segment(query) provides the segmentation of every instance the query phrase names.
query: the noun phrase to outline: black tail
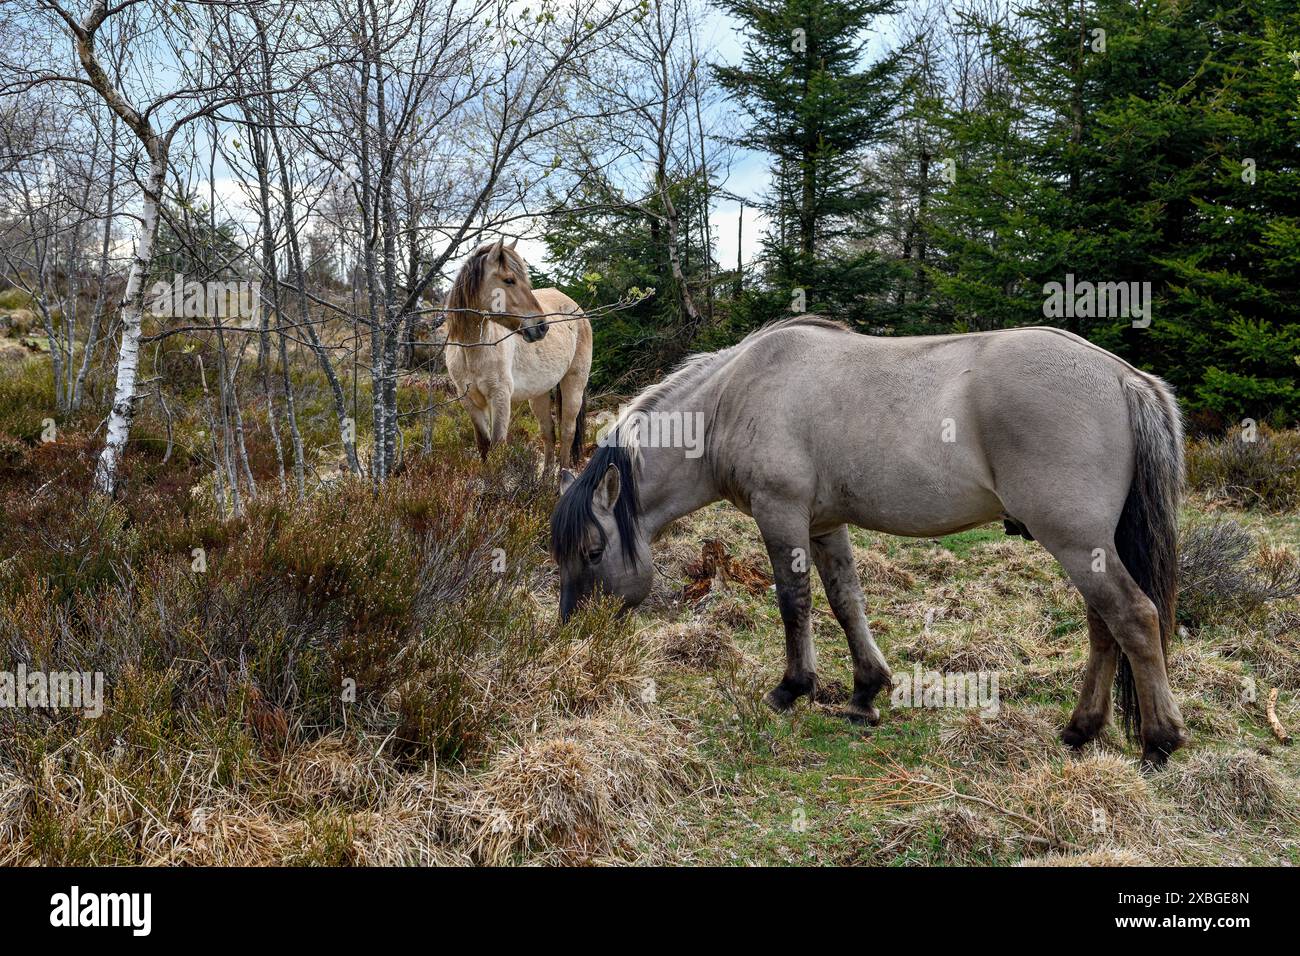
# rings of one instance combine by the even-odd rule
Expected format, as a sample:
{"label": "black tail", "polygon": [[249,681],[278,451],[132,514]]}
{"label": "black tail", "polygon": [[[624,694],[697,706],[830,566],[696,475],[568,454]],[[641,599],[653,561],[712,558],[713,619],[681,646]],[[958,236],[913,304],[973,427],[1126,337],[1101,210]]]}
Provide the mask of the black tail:
{"label": "black tail", "polygon": [[[582,399],[575,423],[575,430],[571,450],[571,462],[576,466],[583,456],[585,449],[585,419],[587,404],[587,388],[583,389]],[[564,418],[563,405],[563,390],[557,386],[555,390],[555,400],[559,434],[561,438]]]}
{"label": "black tail", "polygon": [[[1135,442],[1134,474],[1115,534],[1116,550],[1127,571],[1157,608],[1163,653],[1167,664],[1169,643],[1174,632],[1178,568],[1178,511],[1183,485],[1183,444],[1182,423],[1177,404],[1167,387],[1156,378],[1131,378],[1124,384]],[[1117,695],[1125,733],[1133,740],[1141,733],[1141,716],[1133,673],[1127,657],[1121,652],[1116,678]]]}

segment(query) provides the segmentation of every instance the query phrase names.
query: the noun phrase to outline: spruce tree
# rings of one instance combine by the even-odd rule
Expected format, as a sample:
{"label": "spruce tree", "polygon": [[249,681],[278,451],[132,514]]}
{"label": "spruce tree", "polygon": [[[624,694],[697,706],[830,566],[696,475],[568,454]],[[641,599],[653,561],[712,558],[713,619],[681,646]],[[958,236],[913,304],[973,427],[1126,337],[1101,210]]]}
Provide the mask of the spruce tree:
{"label": "spruce tree", "polygon": [[[1300,177],[1294,154],[1300,131],[1292,51],[1300,44],[1300,9],[1285,0],[1195,0],[1133,4],[1125,0],[1039,0],[1021,9],[1016,27],[976,23],[1009,79],[1005,91],[993,90],[975,109],[948,114],[950,140],[958,157],[957,181],[942,191],[934,217],[939,256],[938,291],[962,328],[1057,323],[1172,381],[1186,407],[1221,423],[1248,417],[1294,422],[1300,415],[1296,359],[1300,352]],[[1079,281],[1151,284],[1151,324],[1135,327],[1130,316],[1044,317],[1043,286],[1071,274]]]}
{"label": "spruce tree", "polygon": [[874,18],[894,11],[894,0],[721,0],[720,5],[741,23],[747,40],[740,65],[717,67],[718,80],[741,106],[746,118],[736,144],[771,156],[773,187],[763,206],[770,224],[764,244],[770,298],[758,311],[779,314],[792,309],[794,289],[805,289],[804,307],[852,320],[868,321],[867,303],[887,286],[888,266],[864,246],[877,227],[883,191],[865,178],[865,150],[884,138],[896,104],[897,57],[890,55],[867,65],[868,28]]}

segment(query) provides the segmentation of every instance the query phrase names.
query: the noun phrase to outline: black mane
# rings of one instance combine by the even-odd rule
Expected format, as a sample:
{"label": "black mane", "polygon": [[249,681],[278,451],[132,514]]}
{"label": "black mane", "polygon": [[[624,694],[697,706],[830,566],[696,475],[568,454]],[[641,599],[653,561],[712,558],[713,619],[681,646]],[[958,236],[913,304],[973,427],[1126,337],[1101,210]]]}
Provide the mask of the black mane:
{"label": "black mane", "polygon": [[[610,431],[583,471],[561,497],[553,514],[551,524],[551,551],[557,561],[582,549],[587,526],[594,522],[593,499],[596,488],[611,464],[618,468],[620,479],[620,493],[614,508],[614,517],[619,533],[622,551],[634,568],[638,563],[636,546],[640,516],[640,508],[633,457],[629,450],[621,445],[617,431]],[[605,543],[605,535],[601,529],[602,547]]]}

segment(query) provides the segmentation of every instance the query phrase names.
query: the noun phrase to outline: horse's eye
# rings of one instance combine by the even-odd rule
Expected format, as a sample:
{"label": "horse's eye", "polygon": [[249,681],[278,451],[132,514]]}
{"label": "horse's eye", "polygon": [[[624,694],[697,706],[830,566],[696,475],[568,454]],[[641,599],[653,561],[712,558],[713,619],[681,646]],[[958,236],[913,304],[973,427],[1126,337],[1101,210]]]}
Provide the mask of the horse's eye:
{"label": "horse's eye", "polygon": [[604,552],[604,548],[598,548],[588,552],[588,559],[591,564],[598,564],[602,559]]}
{"label": "horse's eye", "polygon": [[516,284],[516,280],[513,278],[505,278],[503,281],[505,285],[512,286]]}

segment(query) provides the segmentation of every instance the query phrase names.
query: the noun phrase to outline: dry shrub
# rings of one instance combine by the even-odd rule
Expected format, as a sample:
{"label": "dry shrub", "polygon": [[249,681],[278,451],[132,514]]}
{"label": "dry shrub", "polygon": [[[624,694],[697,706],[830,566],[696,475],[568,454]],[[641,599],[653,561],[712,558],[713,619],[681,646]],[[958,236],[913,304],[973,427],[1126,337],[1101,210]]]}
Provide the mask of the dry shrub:
{"label": "dry shrub", "polygon": [[1222,439],[1208,439],[1189,443],[1186,454],[1188,484],[1208,498],[1245,508],[1258,507],[1274,511],[1292,510],[1300,506],[1300,430],[1277,431],[1259,425],[1254,441],[1245,441],[1242,433],[1237,431]]}
{"label": "dry shrub", "polygon": [[556,633],[519,617],[496,633],[441,626],[408,648],[402,670],[406,676],[388,695],[385,702],[397,715],[394,750],[411,764],[432,757],[472,761],[491,750],[492,743],[550,714],[587,715],[621,701],[653,698],[652,674],[661,661],[659,644],[633,631],[633,618],[619,616],[616,602],[609,600],[588,606]]}
{"label": "dry shrub", "polygon": [[1270,762],[1260,754],[1249,750],[1209,750],[1196,752],[1174,766],[1158,779],[1159,789],[1212,826],[1232,826],[1242,821],[1264,820],[1294,813],[1294,808],[1285,784]]}
{"label": "dry shrub", "polygon": [[1027,769],[1061,748],[1055,721],[1043,708],[1007,706],[1003,704],[995,717],[985,718],[977,712],[955,712],[945,716],[940,731],[939,753],[959,765]]}
{"label": "dry shrub", "polygon": [[1257,549],[1249,532],[1230,519],[1190,525],[1183,530],[1180,541],[1178,610],[1180,618],[1193,626],[1235,616],[1248,617],[1260,611],[1265,604],[1300,595],[1300,559],[1287,549],[1267,547]]}
{"label": "dry shrub", "polygon": [[997,815],[956,801],[944,801],[919,807],[898,818],[884,821],[876,825],[869,862],[883,864],[897,861],[932,866],[986,864],[1016,851],[1017,841]]}
{"label": "dry shrub", "polygon": [[725,545],[720,539],[710,538],[703,542],[699,559],[688,564],[683,570],[688,582],[683,593],[683,600],[693,604],[712,592],[721,591],[732,585],[739,587],[753,594],[763,594],[772,584],[771,573],[757,563],[735,559],[728,553]]}
{"label": "dry shrub", "polygon": [[505,749],[493,756],[486,770],[454,785],[448,799],[449,826],[455,842],[465,846],[476,863],[503,864],[523,857],[559,863],[580,863],[638,859],[647,852],[641,844],[692,786],[695,759],[687,741],[666,724],[626,709],[613,709],[600,716],[563,721],[542,736]]}
{"label": "dry shrub", "polygon": [[739,654],[729,632],[715,626],[708,626],[698,620],[669,624],[657,630],[653,636],[663,649],[664,656],[670,662],[698,669],[713,669],[734,658]]}
{"label": "dry shrub", "polygon": [[1043,764],[1020,774],[1008,784],[1007,795],[1015,808],[1040,824],[1044,831],[1080,847],[1111,841],[1124,845],[1136,844],[1148,838],[1157,822],[1158,806],[1145,779],[1131,762],[1109,754],[1096,753],[1059,763]]}

